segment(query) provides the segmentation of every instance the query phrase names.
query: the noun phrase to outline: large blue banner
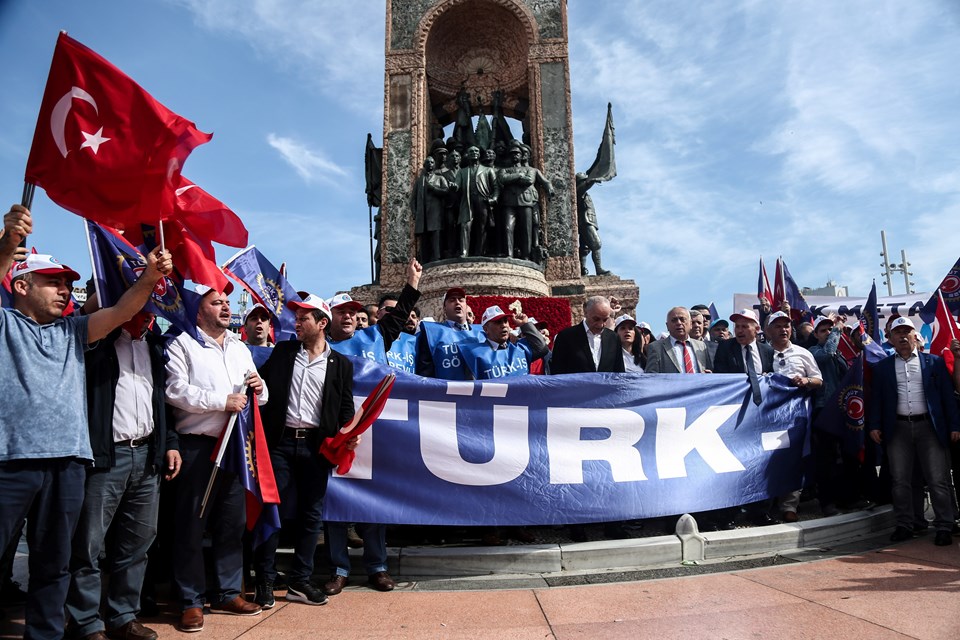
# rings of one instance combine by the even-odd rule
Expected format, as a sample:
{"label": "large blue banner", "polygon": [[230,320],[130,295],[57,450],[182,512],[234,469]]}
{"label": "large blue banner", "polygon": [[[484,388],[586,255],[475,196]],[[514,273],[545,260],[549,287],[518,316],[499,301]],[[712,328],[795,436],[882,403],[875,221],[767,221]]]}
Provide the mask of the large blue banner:
{"label": "large blue banner", "polygon": [[[746,375],[581,374],[557,376],[523,376],[497,381],[443,381],[400,373],[381,417],[363,437],[350,473],[330,479],[325,504],[325,519],[360,522],[468,525],[540,525],[622,520],[698,511],[747,503],[784,494],[801,486],[809,432],[809,399],[778,374],[761,378],[762,405],[753,404]],[[390,368],[356,358],[355,399],[358,405]]]}

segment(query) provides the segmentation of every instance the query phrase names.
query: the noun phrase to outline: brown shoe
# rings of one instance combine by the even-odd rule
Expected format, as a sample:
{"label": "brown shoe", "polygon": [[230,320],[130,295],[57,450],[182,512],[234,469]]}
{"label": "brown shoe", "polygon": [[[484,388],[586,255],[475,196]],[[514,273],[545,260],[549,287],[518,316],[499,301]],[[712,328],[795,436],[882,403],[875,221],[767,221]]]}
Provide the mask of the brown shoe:
{"label": "brown shoe", "polygon": [[112,640],[155,640],[159,637],[157,632],[143,625],[134,619],[123,625],[115,629],[108,630],[105,635]]}
{"label": "brown shoe", "polygon": [[786,511],[782,513],[781,518],[783,522],[788,523],[794,523],[798,521],[798,516],[796,512],[790,511]]}
{"label": "brown shoe", "polygon": [[247,601],[243,597],[238,595],[233,600],[210,605],[211,612],[215,612],[241,616],[249,616],[260,615],[262,610],[260,605]]}
{"label": "brown shoe", "polygon": [[396,586],[396,582],[391,578],[387,572],[381,571],[369,576],[368,583],[371,587],[379,591],[385,592],[392,591]]}
{"label": "brown shoe", "polygon": [[197,632],[202,631],[204,624],[203,609],[198,607],[194,607],[183,610],[177,629],[182,632]]}
{"label": "brown shoe", "polygon": [[326,595],[331,596],[339,594],[348,583],[348,579],[346,576],[336,575],[332,577],[332,579],[323,585],[323,591]]}

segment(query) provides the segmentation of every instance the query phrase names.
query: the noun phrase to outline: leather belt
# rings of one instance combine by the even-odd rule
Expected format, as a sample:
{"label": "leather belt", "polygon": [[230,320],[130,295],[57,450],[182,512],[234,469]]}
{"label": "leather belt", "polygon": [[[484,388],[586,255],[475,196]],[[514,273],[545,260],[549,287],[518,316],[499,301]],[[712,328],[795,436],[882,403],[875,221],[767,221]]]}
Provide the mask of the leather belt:
{"label": "leather belt", "polygon": [[318,432],[318,428],[303,428],[285,427],[284,432],[284,436],[291,437],[295,439],[305,439]]}
{"label": "leather belt", "polygon": [[135,448],[142,446],[146,444],[150,441],[150,435],[139,438],[126,440],[115,442],[115,446],[119,446]]}
{"label": "leather belt", "polygon": [[905,415],[897,414],[896,417],[898,421],[911,422],[909,423],[915,422],[928,421],[930,417],[930,413],[921,414]]}

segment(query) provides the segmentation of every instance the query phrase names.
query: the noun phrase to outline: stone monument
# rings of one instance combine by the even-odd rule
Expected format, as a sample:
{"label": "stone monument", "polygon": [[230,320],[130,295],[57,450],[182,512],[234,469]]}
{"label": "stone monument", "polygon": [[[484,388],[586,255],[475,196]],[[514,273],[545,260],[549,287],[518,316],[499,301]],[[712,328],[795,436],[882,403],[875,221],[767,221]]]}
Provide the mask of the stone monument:
{"label": "stone monument", "polygon": [[[379,251],[379,284],[355,288],[350,295],[360,299],[376,298],[380,291],[398,291],[402,286],[406,261],[420,252],[410,194],[423,179],[424,160],[435,152],[439,143],[463,156],[474,145],[488,162],[496,151],[496,171],[503,171],[514,148],[522,147],[530,165],[545,181],[533,186],[533,221],[524,219],[524,233],[533,233],[533,238],[524,235],[521,250],[509,256],[488,251],[465,252],[466,237],[456,245],[460,250],[425,264],[420,286],[423,315],[438,315],[444,291],[453,285],[465,288],[469,295],[548,296],[569,298],[574,320],[579,318],[583,299],[599,292],[619,298],[625,309],[636,307],[639,292],[634,282],[611,275],[582,276],[574,162],[565,0],[389,0],[386,5],[385,97]],[[495,238],[504,231],[490,227],[488,236]],[[477,166],[472,150],[467,167]],[[483,111],[488,105],[492,120]]]}

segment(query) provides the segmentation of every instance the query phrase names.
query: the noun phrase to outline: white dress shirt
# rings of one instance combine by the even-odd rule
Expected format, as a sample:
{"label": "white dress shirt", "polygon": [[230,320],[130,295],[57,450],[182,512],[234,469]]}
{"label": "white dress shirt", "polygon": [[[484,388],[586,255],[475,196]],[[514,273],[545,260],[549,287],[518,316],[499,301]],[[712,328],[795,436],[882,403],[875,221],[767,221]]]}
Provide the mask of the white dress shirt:
{"label": "white dress shirt", "polygon": [[899,354],[895,354],[895,370],[897,382],[897,414],[906,416],[926,414],[928,411],[922,380],[922,372],[920,364],[920,358],[915,350],[907,359],[902,358]]}
{"label": "white dress shirt", "polygon": [[[240,391],[247,373],[256,370],[249,348],[231,331],[225,332],[222,346],[198,328],[198,332],[205,342],[203,346],[185,332],[169,344],[168,351],[166,399],[173,406],[177,433],[219,437],[230,415],[225,411],[227,396]],[[258,397],[258,405],[263,406],[269,399],[267,387],[264,383],[262,392]]]}
{"label": "white dress shirt", "polygon": [[305,348],[301,345],[294,362],[285,423],[286,427],[301,428],[317,428],[320,424],[324,383],[331,349],[329,343],[322,354],[311,361]]}
{"label": "white dress shirt", "polygon": [[601,352],[601,343],[602,331],[598,334],[593,333],[588,325],[586,319],[582,323],[586,332],[588,343],[590,348],[595,370],[599,367]]}
{"label": "white dress shirt", "polygon": [[114,344],[119,366],[119,377],[116,387],[112,426],[114,442],[118,442],[142,438],[151,434],[154,428],[153,405],[153,384],[149,348],[144,339],[133,340],[130,334],[124,328]]}
{"label": "white dress shirt", "polygon": [[807,378],[822,379],[822,374],[813,356],[809,350],[791,343],[787,348],[782,351],[774,350],[774,372],[792,378],[798,375]]}

